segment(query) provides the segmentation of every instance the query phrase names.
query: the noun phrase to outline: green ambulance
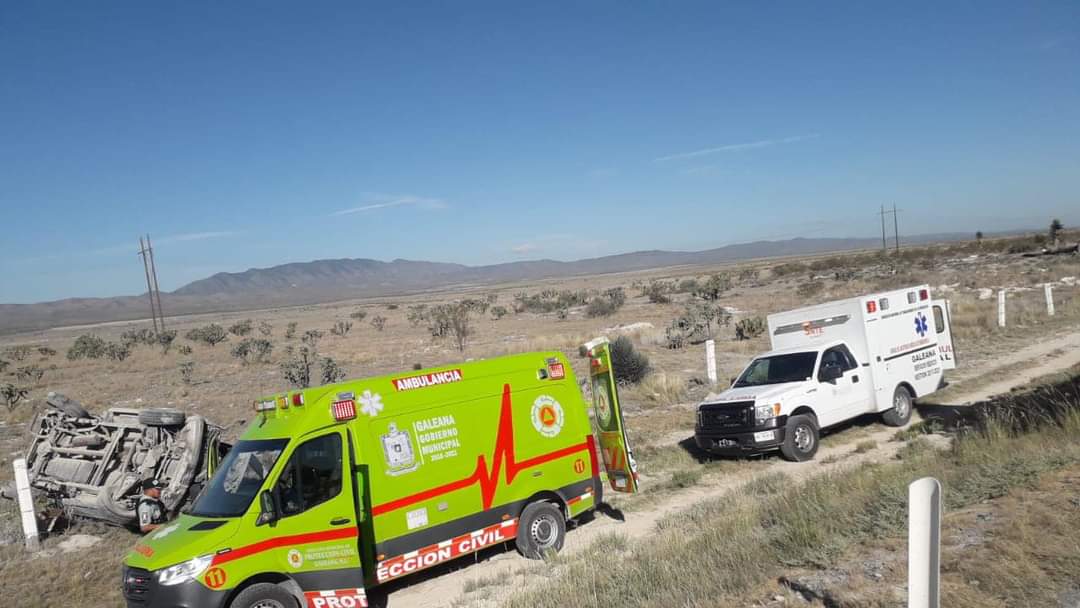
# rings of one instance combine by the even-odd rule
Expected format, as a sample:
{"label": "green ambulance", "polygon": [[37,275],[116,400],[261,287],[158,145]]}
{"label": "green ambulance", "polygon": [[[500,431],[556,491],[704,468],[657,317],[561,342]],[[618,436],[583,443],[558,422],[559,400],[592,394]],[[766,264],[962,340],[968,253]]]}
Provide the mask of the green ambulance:
{"label": "green ambulance", "polygon": [[125,559],[122,576],[123,594],[129,607],[351,608],[367,606],[366,589],[510,540],[526,557],[561,549],[568,522],[600,504],[604,480],[612,490],[631,493],[638,490],[633,461],[627,445],[607,341],[599,338],[581,347],[589,362],[596,433],[569,362],[557,352],[522,354],[288,392],[255,400],[256,417],[188,511],[140,540]]}

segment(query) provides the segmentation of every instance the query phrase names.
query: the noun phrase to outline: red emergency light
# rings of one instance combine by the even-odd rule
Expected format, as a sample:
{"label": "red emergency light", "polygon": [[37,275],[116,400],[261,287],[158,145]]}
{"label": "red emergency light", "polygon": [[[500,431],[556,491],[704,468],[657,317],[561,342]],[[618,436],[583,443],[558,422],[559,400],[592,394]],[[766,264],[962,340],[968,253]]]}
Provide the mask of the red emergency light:
{"label": "red emergency light", "polygon": [[926,289],[921,289],[919,292],[919,299],[922,300],[927,300],[929,296],[928,295],[928,290]]}
{"label": "red emergency light", "polygon": [[294,393],[291,398],[291,402],[293,406],[302,406],[304,403],[303,393]]}
{"label": "red emergency light", "polygon": [[870,300],[866,302],[867,313],[875,313],[877,309],[877,305],[874,300]]}
{"label": "red emergency light", "polygon": [[349,398],[348,400],[336,401],[332,403],[331,412],[335,420],[339,422],[356,418],[356,412],[355,401]]}

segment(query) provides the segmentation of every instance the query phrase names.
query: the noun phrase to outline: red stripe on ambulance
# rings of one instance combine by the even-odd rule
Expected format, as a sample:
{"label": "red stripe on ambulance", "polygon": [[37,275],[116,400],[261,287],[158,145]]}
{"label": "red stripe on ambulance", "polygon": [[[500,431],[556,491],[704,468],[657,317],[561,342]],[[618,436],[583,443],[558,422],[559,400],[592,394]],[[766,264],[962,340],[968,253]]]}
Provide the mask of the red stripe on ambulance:
{"label": "red stripe on ambulance", "polygon": [[395,557],[379,562],[376,567],[376,576],[379,583],[389,581],[487,547],[515,539],[518,519],[512,519],[466,534]]}
{"label": "red stripe on ambulance", "polygon": [[211,564],[215,566],[279,547],[331,541],[357,537],[359,528],[351,527],[352,528],[333,529],[312,533],[276,537],[257,543],[232,549],[225,549],[214,556]]}
{"label": "red stripe on ambulance", "polygon": [[304,592],[307,608],[364,608],[368,606],[365,590],[361,588],[352,588],[348,589]]}

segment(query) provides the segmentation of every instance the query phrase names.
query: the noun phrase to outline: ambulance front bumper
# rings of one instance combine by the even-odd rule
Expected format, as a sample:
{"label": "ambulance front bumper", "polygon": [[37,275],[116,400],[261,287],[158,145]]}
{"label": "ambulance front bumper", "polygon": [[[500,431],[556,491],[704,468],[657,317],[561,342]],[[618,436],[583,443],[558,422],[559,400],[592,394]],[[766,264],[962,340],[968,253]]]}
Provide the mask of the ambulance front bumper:
{"label": "ambulance front bumper", "polygon": [[219,608],[225,605],[227,592],[211,590],[197,581],[193,581],[167,586],[158,585],[156,573],[139,568],[124,566],[122,575],[123,593],[128,608]]}
{"label": "ambulance front bumper", "polygon": [[778,449],[784,442],[786,435],[786,426],[787,416],[781,416],[771,421],[769,426],[716,429],[703,428],[699,427],[695,429],[695,442],[698,448],[713,454],[731,456],[756,454]]}

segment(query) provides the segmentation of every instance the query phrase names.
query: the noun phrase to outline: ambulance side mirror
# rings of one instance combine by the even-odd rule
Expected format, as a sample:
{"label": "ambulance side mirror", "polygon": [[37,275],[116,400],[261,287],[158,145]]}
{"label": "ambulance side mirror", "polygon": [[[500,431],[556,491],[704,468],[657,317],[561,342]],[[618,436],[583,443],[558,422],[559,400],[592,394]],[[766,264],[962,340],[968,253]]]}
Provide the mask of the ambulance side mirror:
{"label": "ambulance side mirror", "polygon": [[829,363],[822,367],[819,376],[820,380],[824,382],[834,382],[842,376],[843,370],[839,364]]}
{"label": "ambulance side mirror", "polygon": [[263,490],[260,495],[260,513],[255,525],[260,525],[269,524],[275,522],[279,519],[274,499],[272,493],[268,490]]}

